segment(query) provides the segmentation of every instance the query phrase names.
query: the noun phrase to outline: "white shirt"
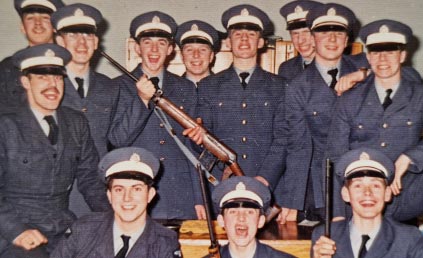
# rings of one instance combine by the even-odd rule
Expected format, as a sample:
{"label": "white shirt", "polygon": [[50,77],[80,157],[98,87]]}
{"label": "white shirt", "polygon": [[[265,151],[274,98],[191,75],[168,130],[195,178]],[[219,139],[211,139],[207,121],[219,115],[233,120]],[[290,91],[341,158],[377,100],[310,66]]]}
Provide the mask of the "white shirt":
{"label": "white shirt", "polygon": [[89,84],[89,70],[82,76],[78,76],[73,73],[68,68],[67,71],[67,76],[76,90],[78,89],[78,84],[75,79],[75,77],[78,77],[83,79],[84,81],[83,85],[84,93],[84,97],[86,97],[88,92]]}
{"label": "white shirt", "polygon": [[[41,128],[47,137],[50,131],[50,127],[48,123],[44,118],[47,115],[42,114],[42,113],[35,109],[31,108],[32,111],[37,121],[41,127]],[[57,121],[58,121],[57,118],[56,111],[54,111],[52,115],[54,118],[56,122],[56,124],[58,124]]]}
{"label": "white shirt", "polygon": [[[352,220],[349,222],[350,234],[350,239],[352,250],[353,250],[354,258],[358,258],[359,250],[361,245],[363,232],[362,234],[354,224]],[[381,224],[373,230],[367,234],[370,238],[369,239],[366,243],[366,250],[369,250],[371,247],[380,229],[381,225]]]}
{"label": "white shirt", "polygon": [[129,246],[127,254],[128,253],[129,253],[131,249],[134,245],[135,243],[142,234],[145,228],[145,225],[142,227],[136,232],[130,235],[126,234],[123,233],[120,229],[116,223],[114,223],[113,226],[113,235],[114,251],[114,255],[116,255],[123,246],[123,241],[121,237],[122,234],[126,235],[130,237],[129,242]]}

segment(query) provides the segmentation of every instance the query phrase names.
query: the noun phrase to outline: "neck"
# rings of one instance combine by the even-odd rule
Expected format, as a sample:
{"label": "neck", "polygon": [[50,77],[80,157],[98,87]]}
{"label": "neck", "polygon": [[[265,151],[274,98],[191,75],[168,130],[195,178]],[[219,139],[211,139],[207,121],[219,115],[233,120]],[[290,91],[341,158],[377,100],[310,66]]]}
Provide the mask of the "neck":
{"label": "neck", "polygon": [[186,71],[186,77],[191,79],[193,81],[198,82],[204,78],[210,75],[210,71],[208,71],[202,74],[195,74],[191,73],[188,71]]}
{"label": "neck", "polygon": [[77,76],[83,76],[88,72],[89,68],[89,63],[83,64],[77,64],[71,61],[66,67],[68,69]]}
{"label": "neck", "polygon": [[245,71],[250,69],[256,66],[256,58],[258,56],[254,56],[256,57],[246,59],[243,59],[234,57],[233,64],[233,66],[240,70]]}
{"label": "neck", "polygon": [[330,59],[330,60],[322,58],[322,57],[316,54],[315,58],[316,62],[317,63],[321,66],[329,68],[337,66],[341,59],[341,57],[340,57],[336,59]]}
{"label": "neck", "polygon": [[134,221],[128,222],[124,221],[126,222],[121,221],[118,217],[115,216],[115,224],[116,222],[118,226],[122,233],[126,235],[130,235],[136,232],[146,224],[146,216],[145,214],[141,217],[139,218]]}
{"label": "neck", "polygon": [[164,68],[163,67],[157,70],[153,71],[152,71],[146,67],[142,65],[141,67],[143,72],[144,73],[148,75],[150,77],[156,77],[162,72]]}
{"label": "neck", "polygon": [[352,219],[355,227],[362,233],[360,234],[367,234],[371,232],[376,228],[382,223],[382,216],[381,214],[377,216],[376,217],[367,219],[368,218],[360,218],[359,216],[355,215],[354,215]]}
{"label": "neck", "polygon": [[234,257],[252,257],[252,256],[255,252],[257,245],[256,240],[254,240],[246,246],[239,246],[234,243],[229,242],[229,249],[232,254],[236,256]]}
{"label": "neck", "polygon": [[390,89],[394,86],[399,84],[400,82],[401,77],[400,74],[398,74],[393,77],[387,78],[383,78],[375,77],[375,83],[376,83],[385,89]]}

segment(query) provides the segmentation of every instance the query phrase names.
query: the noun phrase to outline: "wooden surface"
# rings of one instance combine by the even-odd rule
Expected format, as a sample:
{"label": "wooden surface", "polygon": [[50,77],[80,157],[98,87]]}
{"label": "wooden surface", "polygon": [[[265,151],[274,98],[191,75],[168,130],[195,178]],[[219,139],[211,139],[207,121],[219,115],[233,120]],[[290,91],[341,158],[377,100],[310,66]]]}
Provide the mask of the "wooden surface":
{"label": "wooden surface", "polygon": [[[285,225],[279,225],[275,222],[271,222],[258,232],[258,237],[261,242],[269,245],[276,249],[286,252],[298,257],[309,257],[311,242],[310,240],[311,236],[312,228],[299,226],[294,222],[290,222]],[[209,235],[206,221],[195,221],[183,221],[179,233],[179,239],[184,257],[193,258],[202,257],[208,254],[208,247],[210,246]],[[220,244],[223,245],[227,244],[227,239],[225,231],[214,222],[214,228]]]}

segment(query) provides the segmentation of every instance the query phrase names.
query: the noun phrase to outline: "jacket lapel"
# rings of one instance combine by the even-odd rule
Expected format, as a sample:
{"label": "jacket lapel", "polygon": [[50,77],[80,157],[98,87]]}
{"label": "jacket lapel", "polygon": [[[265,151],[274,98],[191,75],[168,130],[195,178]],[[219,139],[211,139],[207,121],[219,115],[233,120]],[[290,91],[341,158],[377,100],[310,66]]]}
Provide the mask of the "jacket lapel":
{"label": "jacket lapel", "polygon": [[408,87],[407,83],[403,80],[402,80],[396,93],[392,99],[392,103],[385,111],[385,115],[388,116],[397,112],[409,104],[412,96],[412,87]]}
{"label": "jacket lapel", "polygon": [[372,245],[368,251],[366,255],[366,258],[380,258],[385,257],[386,253],[389,251],[390,247],[391,246],[394,239],[393,230],[392,232],[390,225],[385,221],[387,220],[383,219],[381,227]]}

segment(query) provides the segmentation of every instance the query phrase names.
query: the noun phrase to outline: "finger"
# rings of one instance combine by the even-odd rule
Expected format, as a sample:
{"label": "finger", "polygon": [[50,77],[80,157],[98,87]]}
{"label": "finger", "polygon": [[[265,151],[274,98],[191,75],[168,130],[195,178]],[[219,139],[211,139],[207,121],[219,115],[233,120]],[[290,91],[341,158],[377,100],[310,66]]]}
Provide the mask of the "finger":
{"label": "finger", "polygon": [[200,125],[202,125],[203,124],[202,119],[203,118],[200,117],[196,118],[196,123]]}
{"label": "finger", "polygon": [[33,237],[36,239],[34,239],[36,244],[38,244],[47,243],[48,239],[40,232],[37,230],[33,232]]}

